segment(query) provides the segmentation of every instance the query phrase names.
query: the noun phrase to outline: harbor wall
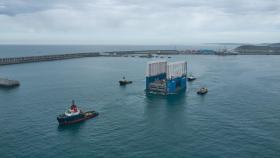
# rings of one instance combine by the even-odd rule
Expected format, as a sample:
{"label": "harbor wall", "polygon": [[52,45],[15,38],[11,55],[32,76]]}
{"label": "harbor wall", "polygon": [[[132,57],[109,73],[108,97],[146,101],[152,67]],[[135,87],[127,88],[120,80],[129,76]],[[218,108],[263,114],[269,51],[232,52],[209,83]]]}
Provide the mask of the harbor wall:
{"label": "harbor wall", "polygon": [[0,58],[0,65],[4,65],[19,64],[24,63],[39,62],[46,61],[61,60],[77,58],[90,57],[96,57],[101,55],[98,53],[74,53],[72,54],[68,54],[50,55],[34,56],[20,57],[16,57],[4,58]]}
{"label": "harbor wall", "polygon": [[97,52],[77,53],[64,54],[50,55],[33,56],[17,57],[12,57],[0,58],[0,65],[5,65],[18,64],[35,62],[50,61],[57,60],[61,60],[77,58],[90,57],[106,56],[110,57],[113,56],[115,57],[122,56],[130,54],[152,54],[150,53],[157,54],[164,54],[162,55],[171,54],[178,54],[178,51],[174,50],[143,50],[139,51],[121,51],[103,52],[101,53]]}
{"label": "harbor wall", "polygon": [[6,88],[19,86],[20,84],[20,82],[16,80],[12,80],[1,78],[0,79],[0,87],[5,87]]}

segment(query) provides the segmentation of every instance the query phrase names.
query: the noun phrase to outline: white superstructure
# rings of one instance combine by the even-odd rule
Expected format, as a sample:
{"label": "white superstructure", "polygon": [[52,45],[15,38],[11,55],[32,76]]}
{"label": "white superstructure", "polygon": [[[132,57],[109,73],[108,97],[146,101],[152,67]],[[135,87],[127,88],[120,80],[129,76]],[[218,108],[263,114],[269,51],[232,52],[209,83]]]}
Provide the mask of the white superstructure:
{"label": "white superstructure", "polygon": [[167,61],[150,61],[152,62],[148,62],[147,66],[146,75],[147,77],[154,76],[161,74],[166,73],[167,69]]}
{"label": "white superstructure", "polygon": [[167,79],[176,78],[176,77],[180,77],[187,74],[187,62],[183,61],[180,61],[176,62],[168,63],[167,68]]}

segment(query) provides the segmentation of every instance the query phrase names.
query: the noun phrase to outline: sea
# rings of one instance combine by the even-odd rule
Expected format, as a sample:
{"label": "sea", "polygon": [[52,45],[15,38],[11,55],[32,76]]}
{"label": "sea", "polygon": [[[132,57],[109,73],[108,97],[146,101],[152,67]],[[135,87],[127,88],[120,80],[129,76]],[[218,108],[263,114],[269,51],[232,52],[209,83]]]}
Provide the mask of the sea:
{"label": "sea", "polygon": [[[178,95],[167,96],[147,95],[145,91],[145,77],[146,63],[157,58],[119,57],[97,57],[12,65],[0,66],[0,77],[18,80],[22,83],[19,87],[11,89],[0,89],[0,157],[5,158],[86,158],[90,157],[97,158],[185,158],[189,157],[204,158],[280,158],[280,56],[268,55],[242,55],[226,56],[204,55],[179,55],[170,57],[164,56],[164,60],[171,61],[186,60],[188,64],[188,71],[198,79],[187,83],[187,91]],[[69,53],[76,52],[123,50],[167,49],[174,49],[174,46],[79,46],[61,45],[57,46],[47,45],[0,45],[0,57],[4,57]],[[69,107],[73,98],[80,109],[84,111],[95,110],[99,112],[100,116],[80,123],[63,127],[59,126],[56,117]],[[124,76],[134,83],[120,88],[118,82]],[[207,87],[209,91],[205,96],[196,95],[196,91],[201,87]],[[179,48],[198,48],[188,46]]]}

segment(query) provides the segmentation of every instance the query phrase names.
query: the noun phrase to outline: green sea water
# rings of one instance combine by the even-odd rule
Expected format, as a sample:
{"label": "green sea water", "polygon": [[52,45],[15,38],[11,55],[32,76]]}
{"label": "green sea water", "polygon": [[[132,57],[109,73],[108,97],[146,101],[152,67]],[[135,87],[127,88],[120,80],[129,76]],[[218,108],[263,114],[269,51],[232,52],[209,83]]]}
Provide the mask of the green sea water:
{"label": "green sea water", "polygon": [[[145,74],[146,62],[154,59],[136,58],[98,57],[4,66],[0,66],[0,76],[20,80],[21,86],[14,89],[0,89],[0,157],[7,158],[47,158],[51,157],[62,158],[93,157],[144,158],[197,157],[201,158],[216,157],[241,157],[245,158],[280,157],[280,56],[173,56],[169,61],[188,60],[188,71],[199,79],[188,84],[187,91],[180,95],[167,97],[161,96],[146,96],[144,91],[145,85]],[[56,116],[65,111],[71,103],[73,98],[82,110],[96,110],[101,114],[97,117],[72,126],[64,127],[59,127]],[[118,82],[124,75],[134,83],[123,87],[118,86]],[[206,96],[198,96],[195,91],[202,86],[206,86],[210,90]]]}

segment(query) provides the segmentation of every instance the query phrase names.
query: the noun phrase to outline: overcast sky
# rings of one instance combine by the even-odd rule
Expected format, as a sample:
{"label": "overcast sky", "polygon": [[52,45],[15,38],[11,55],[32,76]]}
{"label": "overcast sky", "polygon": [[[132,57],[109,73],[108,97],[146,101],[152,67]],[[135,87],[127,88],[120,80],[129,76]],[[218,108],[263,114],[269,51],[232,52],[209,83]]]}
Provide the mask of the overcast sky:
{"label": "overcast sky", "polygon": [[251,43],[274,42],[280,42],[280,0],[0,0],[0,44],[14,43],[15,44],[134,44],[138,45],[153,44],[190,44],[214,42],[247,42]]}

